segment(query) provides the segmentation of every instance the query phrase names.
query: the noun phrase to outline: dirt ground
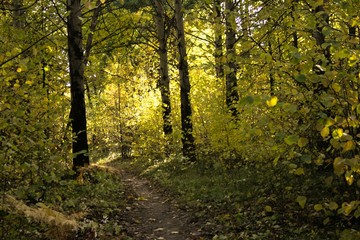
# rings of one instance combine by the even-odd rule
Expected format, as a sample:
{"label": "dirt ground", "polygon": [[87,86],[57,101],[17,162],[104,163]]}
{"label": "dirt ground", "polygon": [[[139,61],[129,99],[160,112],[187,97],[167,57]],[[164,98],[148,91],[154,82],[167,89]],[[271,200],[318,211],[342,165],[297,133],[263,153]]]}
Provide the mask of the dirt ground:
{"label": "dirt ground", "polygon": [[133,239],[143,240],[147,239],[184,240],[207,239],[213,239],[204,233],[202,223],[196,222],[192,216],[191,212],[184,208],[180,208],[179,204],[165,193],[154,186],[147,180],[139,177],[131,173],[120,170],[124,184],[127,190],[128,202],[122,218],[124,222],[122,224],[126,230],[126,234]]}

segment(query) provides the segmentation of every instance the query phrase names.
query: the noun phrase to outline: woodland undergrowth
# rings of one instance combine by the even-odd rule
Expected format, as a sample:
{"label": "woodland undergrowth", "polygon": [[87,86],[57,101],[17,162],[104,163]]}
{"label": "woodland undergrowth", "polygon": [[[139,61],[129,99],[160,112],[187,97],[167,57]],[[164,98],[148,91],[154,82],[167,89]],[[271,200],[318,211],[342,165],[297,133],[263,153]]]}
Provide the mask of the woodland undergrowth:
{"label": "woodland undergrowth", "polygon": [[[0,238],[12,240],[29,239],[54,239],[58,240],[71,239],[110,239],[108,237],[121,236],[123,229],[119,223],[120,212],[123,210],[125,201],[124,193],[124,189],[121,184],[119,174],[112,169],[99,165],[92,165],[81,170],[81,175],[74,179],[69,169],[66,173],[60,177],[55,177],[52,181],[35,184],[35,186],[42,186],[37,189],[32,189],[32,195],[21,187],[11,189],[5,193],[2,191],[2,202],[0,212],[1,216],[0,225]],[[35,203],[31,197],[33,194],[41,196]]]}
{"label": "woodland undergrowth", "polygon": [[[213,233],[213,239],[358,239],[359,233],[355,230],[359,227],[355,217],[339,213],[342,207],[337,204],[348,200],[351,191],[340,178],[330,181],[326,173],[331,174],[331,169],[315,168],[308,166],[305,170],[308,174],[294,174],[294,170],[286,162],[276,166],[272,163],[258,162],[232,168],[222,168],[206,167],[200,163],[190,164],[179,157],[171,157],[173,158],[162,161],[151,162],[139,159],[125,166],[141,175],[151,179],[179,199],[180,203],[194,213],[194,221],[204,221],[204,230]],[[339,194],[340,190],[344,194]]]}

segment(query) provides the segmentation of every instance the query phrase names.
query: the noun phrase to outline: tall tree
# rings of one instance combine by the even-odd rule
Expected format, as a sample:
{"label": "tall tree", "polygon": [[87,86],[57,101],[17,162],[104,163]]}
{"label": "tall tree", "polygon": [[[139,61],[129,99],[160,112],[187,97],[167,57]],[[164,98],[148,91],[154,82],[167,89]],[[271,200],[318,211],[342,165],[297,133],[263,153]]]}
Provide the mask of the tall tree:
{"label": "tall tree", "polygon": [[225,5],[226,27],[226,57],[227,61],[226,82],[226,103],[233,117],[237,118],[239,114],[236,107],[236,103],[239,101],[239,97],[237,89],[237,73],[236,50],[236,31],[235,8],[235,4],[233,0],[225,0]]}
{"label": "tall tree", "polygon": [[68,53],[70,72],[71,94],[71,109],[70,116],[72,125],[73,141],[72,145],[73,157],[73,169],[77,172],[79,168],[89,164],[87,133],[86,122],[86,111],[84,93],[85,95],[84,80],[84,57],[82,39],[83,41],[82,30],[82,20],[81,22],[82,11],[81,0],[68,0],[68,4],[67,6],[69,13],[67,21],[68,39]]}
{"label": "tall tree", "polygon": [[215,52],[214,50],[215,65],[216,77],[218,78],[222,78],[224,77],[224,73],[223,52],[223,29],[222,14],[221,5],[223,1],[224,0],[214,0],[213,6],[214,24],[214,38]]}
{"label": "tall tree", "polygon": [[170,83],[168,61],[168,49],[167,44],[168,36],[168,32],[166,21],[166,17],[165,13],[164,6],[160,0],[154,0],[155,9],[155,13],[156,29],[158,43],[159,45],[158,52],[160,60],[160,77],[159,86],[161,94],[162,104],[163,129],[165,135],[169,135],[173,132],[171,121],[171,113],[170,90]]}
{"label": "tall tree", "polygon": [[190,91],[191,89],[189,75],[189,67],[187,59],[186,46],[184,31],[184,26],[182,4],[181,0],[175,0],[175,12],[177,36],[178,40],[179,64],[180,85],[181,105],[181,114],[182,136],[182,142],[183,146],[182,148],[184,157],[186,157],[191,161],[196,161],[195,148],[195,140],[193,134],[192,115],[192,111],[190,99]]}

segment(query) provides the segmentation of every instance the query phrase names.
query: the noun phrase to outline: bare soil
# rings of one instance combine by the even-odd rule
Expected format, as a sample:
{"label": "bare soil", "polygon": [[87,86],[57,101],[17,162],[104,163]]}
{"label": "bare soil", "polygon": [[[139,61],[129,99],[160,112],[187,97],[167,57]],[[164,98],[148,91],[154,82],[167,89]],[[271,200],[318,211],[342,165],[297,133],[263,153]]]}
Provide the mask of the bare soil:
{"label": "bare soil", "polygon": [[192,213],[179,205],[175,200],[163,191],[153,185],[147,180],[137,176],[134,174],[120,169],[120,173],[127,191],[127,205],[122,217],[123,222],[121,223],[126,231],[126,235],[132,239],[146,240],[147,239],[184,240],[207,239],[212,239],[203,232],[202,227],[202,223],[198,222],[192,217]]}

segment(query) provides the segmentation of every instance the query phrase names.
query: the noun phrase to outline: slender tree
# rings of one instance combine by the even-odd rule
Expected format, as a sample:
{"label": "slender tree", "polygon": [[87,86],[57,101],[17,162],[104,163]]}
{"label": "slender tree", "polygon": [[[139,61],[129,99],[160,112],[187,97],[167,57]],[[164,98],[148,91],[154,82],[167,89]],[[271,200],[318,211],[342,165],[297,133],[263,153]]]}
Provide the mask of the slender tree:
{"label": "slender tree", "polygon": [[166,17],[165,13],[164,6],[160,0],[154,0],[155,10],[155,17],[157,38],[159,46],[158,51],[160,62],[160,75],[159,86],[161,94],[162,104],[163,129],[166,136],[171,134],[173,130],[171,120],[171,110],[170,93],[170,89],[169,85],[170,83],[168,61],[168,51],[167,40],[168,36],[166,23],[165,19]]}
{"label": "slender tree", "polygon": [[237,73],[236,50],[236,31],[235,10],[235,3],[231,0],[225,0],[225,5],[226,27],[226,53],[227,65],[228,69],[226,72],[226,103],[233,117],[237,118],[239,114],[236,107],[236,103],[239,101],[239,97],[237,89]]}
{"label": "slender tree", "polygon": [[69,13],[67,20],[68,40],[68,53],[70,73],[71,93],[71,111],[70,116],[72,125],[73,141],[72,147],[73,155],[73,169],[78,172],[79,168],[89,164],[87,133],[86,122],[86,111],[84,93],[84,57],[82,39],[83,41],[82,31],[81,12],[81,0],[68,0],[68,4],[67,6]]}
{"label": "slender tree", "polygon": [[189,75],[189,68],[187,58],[184,30],[183,13],[181,0],[175,0],[175,12],[177,36],[178,40],[179,64],[180,85],[181,105],[181,117],[182,133],[183,155],[191,161],[196,161],[195,148],[194,138],[193,134],[192,117],[192,112],[190,98],[190,91],[191,89]]}
{"label": "slender tree", "polygon": [[214,0],[213,6],[214,24],[214,38],[215,52],[214,50],[215,65],[216,77],[219,78],[223,78],[224,76],[224,72],[223,51],[223,29],[222,14],[221,5],[223,1],[224,0]]}

